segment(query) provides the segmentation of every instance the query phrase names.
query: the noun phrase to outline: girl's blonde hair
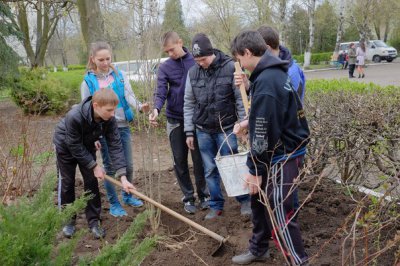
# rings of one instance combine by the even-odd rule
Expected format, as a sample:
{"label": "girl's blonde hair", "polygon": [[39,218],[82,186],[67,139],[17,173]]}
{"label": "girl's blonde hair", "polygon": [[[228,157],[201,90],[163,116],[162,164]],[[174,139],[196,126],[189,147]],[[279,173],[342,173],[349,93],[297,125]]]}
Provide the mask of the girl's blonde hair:
{"label": "girl's blonde hair", "polygon": [[118,96],[116,94],[112,89],[102,88],[99,89],[99,90],[95,92],[92,98],[92,102],[94,103],[95,102],[101,107],[107,105],[117,106],[119,102]]}
{"label": "girl's blonde hair", "polygon": [[[97,71],[97,67],[95,63],[93,62],[93,58],[99,50],[107,50],[111,53],[109,54],[112,55],[112,49],[110,45],[106,42],[102,41],[98,41],[98,42],[91,43],[90,47],[88,63],[87,64],[87,70]],[[109,67],[113,69],[113,70],[118,76],[118,73],[115,68],[111,63]]]}

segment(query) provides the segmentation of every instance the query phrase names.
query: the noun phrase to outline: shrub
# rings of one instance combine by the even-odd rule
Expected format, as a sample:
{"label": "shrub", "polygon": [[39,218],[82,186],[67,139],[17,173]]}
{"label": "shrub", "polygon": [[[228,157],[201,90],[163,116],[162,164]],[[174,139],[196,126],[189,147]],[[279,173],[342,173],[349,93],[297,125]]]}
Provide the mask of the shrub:
{"label": "shrub", "polygon": [[70,99],[73,98],[71,88],[66,87],[59,79],[49,76],[46,70],[38,68],[30,70],[26,68],[21,68],[21,75],[16,81],[15,86],[12,87],[11,96],[13,100],[18,106],[22,108],[25,113],[37,114],[54,113],[59,113],[63,111],[71,105]]}
{"label": "shrub", "polygon": [[[324,53],[312,53],[311,58],[311,64],[319,64],[322,62],[329,62],[333,53],[331,52],[326,52]],[[304,63],[304,55],[292,55],[293,59],[295,59],[297,63],[302,64]]]}
{"label": "shrub", "polygon": [[[32,199],[22,198],[17,202],[9,206],[0,205],[0,232],[1,236],[0,241],[0,265],[53,265],[52,261],[54,257],[56,236],[61,229],[64,223],[70,219],[73,215],[84,208],[88,197],[82,197],[61,211],[54,205],[54,189],[56,182],[55,175],[47,177],[42,187]],[[72,257],[72,252],[80,234],[77,235],[74,241],[62,245],[57,255],[57,261],[65,265],[69,264]]]}
{"label": "shrub", "polygon": [[399,138],[400,126],[400,115],[397,111],[400,107],[400,88],[392,86],[382,87],[371,83],[367,84],[342,80],[312,80],[307,83],[307,92],[305,107],[312,135],[309,150],[310,158],[315,161],[314,170],[318,174],[329,164],[333,164],[343,182],[358,183],[364,184],[371,172],[379,170],[381,175],[385,175],[386,179],[395,178],[400,167],[400,142]]}
{"label": "shrub", "polygon": [[74,104],[79,102],[81,101],[80,88],[81,84],[83,81],[85,70],[77,69],[79,70],[70,70],[66,72],[54,72],[48,73],[49,77],[55,78],[56,79],[60,81],[67,90],[71,92],[69,100],[70,104]]}
{"label": "shrub", "polygon": [[[71,71],[74,70],[84,70],[86,69],[86,65],[76,64],[72,64],[67,66],[68,70],[68,71],[65,72]],[[64,72],[63,70],[63,66],[59,65],[57,66],[56,67],[58,72]],[[49,72],[53,72],[54,70],[54,66],[48,66],[47,69]]]}

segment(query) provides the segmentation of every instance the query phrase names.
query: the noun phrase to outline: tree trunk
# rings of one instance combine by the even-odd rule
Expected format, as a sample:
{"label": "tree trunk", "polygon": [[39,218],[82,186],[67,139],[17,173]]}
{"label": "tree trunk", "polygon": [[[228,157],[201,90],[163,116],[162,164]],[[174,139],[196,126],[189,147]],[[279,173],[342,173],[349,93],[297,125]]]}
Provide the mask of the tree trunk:
{"label": "tree trunk", "polygon": [[26,4],[22,2],[18,2],[17,10],[18,8],[17,18],[18,24],[23,36],[23,45],[25,49],[28,58],[31,63],[31,67],[32,66],[34,65],[32,64],[35,60],[35,54],[32,48],[30,38],[29,31],[29,27],[27,19]]}
{"label": "tree trunk", "polygon": [[383,39],[384,42],[387,42],[388,35],[390,30],[390,19],[391,18],[387,17],[385,23],[385,29]]}
{"label": "tree trunk", "polygon": [[337,58],[339,51],[340,43],[342,40],[343,32],[344,16],[345,5],[344,4],[344,0],[340,0],[340,9],[339,18],[339,22],[337,30],[336,43],[334,53],[334,58]]}
{"label": "tree trunk", "polygon": [[279,35],[280,41],[283,45],[284,44],[286,43],[285,39],[286,33],[286,23],[285,23],[287,7],[287,0],[280,0],[279,7],[279,18],[280,24]]}
{"label": "tree trunk", "polygon": [[[35,2],[31,1],[32,2],[19,1],[17,4],[17,20],[21,31],[23,35],[23,44],[32,68],[39,67],[44,65],[44,60],[49,41],[54,33],[58,22],[63,10],[69,11],[69,8],[73,5],[70,3],[53,3],[49,1],[39,0]],[[36,40],[35,51],[32,46],[30,32],[29,28],[27,11],[28,5],[31,5],[32,10],[36,13]],[[32,13],[30,9],[28,13]]]}
{"label": "tree trunk", "polygon": [[311,59],[311,55],[314,44],[314,38],[315,24],[314,20],[315,14],[315,8],[316,0],[309,0],[308,5],[309,25],[309,43],[307,47],[307,49],[304,56],[304,67],[308,67],[310,64]]}
{"label": "tree trunk", "polygon": [[377,37],[377,39],[381,39],[380,25],[380,21],[378,19],[378,22],[374,22],[374,26]]}
{"label": "tree trunk", "polygon": [[81,28],[82,33],[88,52],[90,51],[90,47],[91,43],[98,41],[105,41],[104,20],[101,13],[99,1],[85,0],[77,0],[77,4],[80,16]]}

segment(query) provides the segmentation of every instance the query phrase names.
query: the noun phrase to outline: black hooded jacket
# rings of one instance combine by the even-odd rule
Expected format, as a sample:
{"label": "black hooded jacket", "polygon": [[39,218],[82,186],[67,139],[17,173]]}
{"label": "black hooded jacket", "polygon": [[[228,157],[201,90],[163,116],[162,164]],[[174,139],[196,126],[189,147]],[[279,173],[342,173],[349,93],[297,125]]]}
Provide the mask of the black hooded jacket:
{"label": "black hooded jacket", "polygon": [[291,84],[287,73],[288,67],[288,61],[284,61],[267,51],[261,58],[251,75],[250,80],[252,84],[250,89],[251,99],[251,107],[249,119],[249,130],[251,146],[251,150],[247,162],[251,174],[260,176],[266,174],[269,166],[274,163],[279,162],[305,154],[309,135],[309,130],[300,99]]}
{"label": "black hooded jacket", "polygon": [[95,156],[96,151],[94,143],[102,137],[104,136],[107,141],[109,152],[114,168],[116,171],[116,178],[126,174],[126,163],[115,117],[107,121],[96,122],[93,117],[92,97],[88,97],[79,104],[72,108],[58,124],[56,127],[53,139],[57,152],[61,154],[68,154],[75,158],[79,164],[89,169],[93,169],[96,165]]}

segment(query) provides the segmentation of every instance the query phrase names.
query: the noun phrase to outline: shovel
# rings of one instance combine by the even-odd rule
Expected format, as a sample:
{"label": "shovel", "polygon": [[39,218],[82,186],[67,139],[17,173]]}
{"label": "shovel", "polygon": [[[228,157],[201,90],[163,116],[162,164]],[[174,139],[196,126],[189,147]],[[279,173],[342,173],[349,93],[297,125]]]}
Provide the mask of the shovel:
{"label": "shovel", "polygon": [[[171,215],[181,221],[187,224],[205,234],[218,241],[219,243],[218,247],[210,254],[214,256],[220,249],[227,240],[227,239],[208,229],[178,213],[174,211],[154,200],[141,193],[136,190],[130,188],[129,192],[134,195],[147,202],[167,213]],[[122,183],[119,181],[107,175],[105,175],[105,179],[114,184],[122,188]]]}
{"label": "shovel", "polygon": [[[240,90],[242,99],[246,114],[247,117],[248,115],[249,107],[249,103],[245,87],[246,86],[242,83],[240,86]],[[235,73],[242,73],[242,69],[239,62],[235,62]]]}

